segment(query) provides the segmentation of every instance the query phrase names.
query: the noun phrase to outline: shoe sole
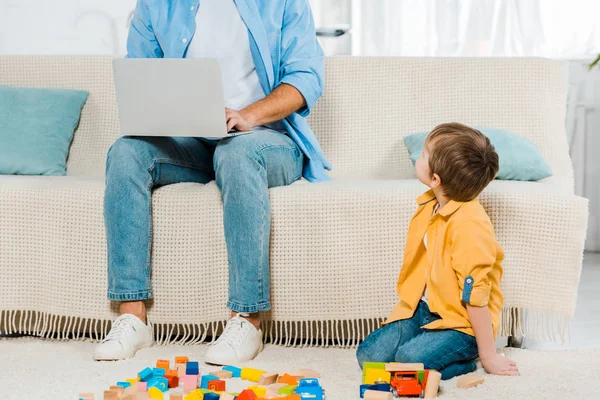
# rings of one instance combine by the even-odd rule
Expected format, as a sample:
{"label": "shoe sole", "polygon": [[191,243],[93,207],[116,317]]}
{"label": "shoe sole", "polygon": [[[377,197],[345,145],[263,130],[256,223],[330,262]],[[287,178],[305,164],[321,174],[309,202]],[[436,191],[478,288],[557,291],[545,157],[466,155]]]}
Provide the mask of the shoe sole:
{"label": "shoe sole", "polygon": [[145,348],[152,347],[154,343],[149,343],[151,344],[140,345],[142,346],[137,346],[130,355],[127,355],[123,357],[98,357],[94,354],[94,360],[97,361],[117,361],[126,360],[134,357],[136,353],[140,350]]}
{"label": "shoe sole", "polygon": [[205,363],[207,364],[219,366],[236,365],[252,360],[260,353],[262,352],[264,348],[264,344],[262,342],[259,348],[252,357],[246,360],[238,360],[240,359],[233,360],[229,360],[225,362],[216,360],[215,359],[205,358]]}

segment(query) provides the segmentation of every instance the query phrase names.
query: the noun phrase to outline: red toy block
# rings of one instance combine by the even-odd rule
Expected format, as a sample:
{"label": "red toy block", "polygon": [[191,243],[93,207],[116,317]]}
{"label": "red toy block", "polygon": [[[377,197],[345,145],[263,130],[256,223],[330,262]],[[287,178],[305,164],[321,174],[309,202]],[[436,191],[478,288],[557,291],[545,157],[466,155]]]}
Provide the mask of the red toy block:
{"label": "red toy block", "polygon": [[208,390],[213,390],[211,391],[219,392],[226,391],[226,382],[222,380],[212,380],[208,382]]}
{"label": "red toy block", "polygon": [[249,390],[245,389],[247,390],[243,390],[236,398],[236,400],[256,400],[257,398],[256,394],[253,391]]}

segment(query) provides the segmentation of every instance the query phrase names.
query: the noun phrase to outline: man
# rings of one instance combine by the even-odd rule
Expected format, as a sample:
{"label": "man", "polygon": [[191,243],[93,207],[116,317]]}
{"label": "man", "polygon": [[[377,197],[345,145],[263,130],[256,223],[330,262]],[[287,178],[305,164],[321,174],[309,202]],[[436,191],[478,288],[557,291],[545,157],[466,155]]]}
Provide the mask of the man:
{"label": "man", "polygon": [[176,1],[138,0],[128,39],[128,58],[219,58],[221,63],[226,104],[227,129],[255,132],[218,141],[193,138],[122,137],[114,143],[107,156],[105,204],[105,218],[108,247],[108,299],[120,302],[121,316],[116,319],[110,332],[93,354],[96,360],[115,360],[132,357],[138,349],[152,345],[152,328],[146,317],[145,300],[151,298],[151,190],[156,187],[181,182],[206,183],[214,179],[222,193],[225,233],[229,262],[229,299],[227,306],[233,313],[221,337],[207,350],[206,362],[217,364],[239,364],[254,358],[262,349],[262,336],[258,313],[270,309],[269,239],[270,235],[270,211],[268,188],[289,185],[303,176],[310,181],[328,181],[325,170],[331,168],[305,119],[321,94],[323,87],[324,56],[316,38],[312,14],[308,0],[182,0]]}

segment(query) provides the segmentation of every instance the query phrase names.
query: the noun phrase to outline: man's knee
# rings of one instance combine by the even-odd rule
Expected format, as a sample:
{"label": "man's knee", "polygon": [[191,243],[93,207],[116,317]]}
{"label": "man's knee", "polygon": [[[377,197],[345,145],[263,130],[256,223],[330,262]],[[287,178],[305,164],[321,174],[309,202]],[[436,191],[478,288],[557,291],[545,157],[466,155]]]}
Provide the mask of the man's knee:
{"label": "man's knee", "polygon": [[229,178],[233,176],[247,173],[253,171],[258,171],[261,165],[261,149],[250,139],[250,135],[245,135],[223,140],[216,148],[214,153],[213,166],[216,173],[217,177],[225,175]]}
{"label": "man's knee", "polygon": [[133,137],[121,137],[115,141],[108,151],[106,163],[106,174],[123,174],[132,172],[137,169],[142,168],[148,168],[152,162],[150,152],[148,148],[150,144],[141,139]]}

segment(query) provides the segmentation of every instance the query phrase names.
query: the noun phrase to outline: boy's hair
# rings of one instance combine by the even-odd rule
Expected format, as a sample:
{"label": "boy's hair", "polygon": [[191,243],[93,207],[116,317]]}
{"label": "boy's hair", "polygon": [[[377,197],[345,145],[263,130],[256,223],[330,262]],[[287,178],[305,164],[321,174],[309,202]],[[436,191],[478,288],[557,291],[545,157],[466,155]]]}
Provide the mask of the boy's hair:
{"label": "boy's hair", "polygon": [[462,202],[470,201],[477,197],[495,177],[499,168],[499,157],[489,139],[478,130],[459,123],[446,123],[437,126],[428,136],[425,143],[429,151],[429,166],[432,174],[437,173],[440,178],[444,192],[449,199]]}

